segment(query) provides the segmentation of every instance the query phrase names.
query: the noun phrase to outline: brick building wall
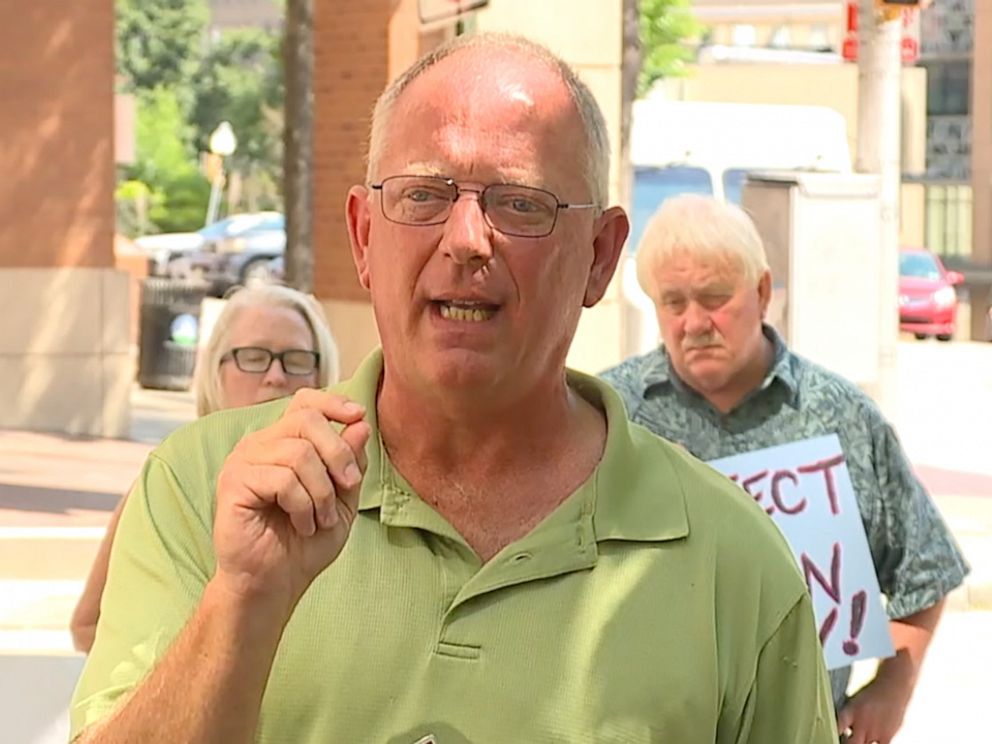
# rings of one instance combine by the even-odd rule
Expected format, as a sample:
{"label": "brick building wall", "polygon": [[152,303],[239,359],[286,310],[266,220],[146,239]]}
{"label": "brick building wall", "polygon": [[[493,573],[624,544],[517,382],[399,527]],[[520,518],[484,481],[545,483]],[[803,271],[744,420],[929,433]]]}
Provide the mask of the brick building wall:
{"label": "brick building wall", "polygon": [[119,437],[128,434],[128,396],[133,375],[128,332],[128,277],[114,270],[114,0],[89,0],[75,3],[62,0],[0,1],[0,118],[0,401],[0,427]]}
{"label": "brick building wall", "polygon": [[324,2],[315,5],[314,55],[314,141],[313,145],[315,293],[318,297],[357,301],[367,300],[367,294],[358,284],[348,244],[344,205],[348,189],[354,184],[363,182],[365,169],[364,157],[371,110],[377,96],[388,80],[390,0],[370,0],[332,9]]}
{"label": "brick building wall", "polygon": [[114,10],[112,1],[69,3],[59,0],[0,0],[0,15],[9,21],[0,24],[0,178],[0,267],[108,267],[113,265],[114,206],[113,95],[114,66],[113,49]]}

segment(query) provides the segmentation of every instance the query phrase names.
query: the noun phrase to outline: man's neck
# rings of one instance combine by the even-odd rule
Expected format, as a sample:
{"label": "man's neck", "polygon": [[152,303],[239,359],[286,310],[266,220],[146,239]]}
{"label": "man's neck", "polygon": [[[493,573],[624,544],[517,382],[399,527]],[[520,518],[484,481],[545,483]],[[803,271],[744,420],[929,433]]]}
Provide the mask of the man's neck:
{"label": "man's neck", "polygon": [[581,420],[580,411],[589,405],[568,388],[563,372],[560,378],[548,384],[527,390],[474,392],[461,394],[457,391],[423,392],[385,374],[377,400],[377,412],[380,432],[392,456],[431,462],[434,466],[458,470],[473,467],[474,463],[490,463],[502,467],[544,456],[572,430],[573,424]]}
{"label": "man's neck", "polygon": [[559,385],[493,404],[499,398],[461,400],[449,393],[440,401],[422,398],[409,391],[390,387],[385,379],[377,403],[380,431],[392,464],[422,499],[433,507],[458,531],[483,562],[529,532],[593,474],[604,452],[607,428],[604,413],[566,386],[563,373]]}

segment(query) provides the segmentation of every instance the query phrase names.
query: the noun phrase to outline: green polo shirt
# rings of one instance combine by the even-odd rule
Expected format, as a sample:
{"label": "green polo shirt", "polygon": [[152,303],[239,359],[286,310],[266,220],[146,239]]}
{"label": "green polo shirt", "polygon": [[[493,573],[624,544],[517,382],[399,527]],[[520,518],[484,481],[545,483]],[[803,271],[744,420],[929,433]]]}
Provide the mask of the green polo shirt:
{"label": "green polo shirt", "polygon": [[[338,391],[366,405],[373,430],[358,517],[344,552],[310,586],[285,630],[265,694],[256,741],[267,743],[383,742],[411,744],[431,734],[439,744],[518,742],[836,744],[829,689],[805,586],[782,536],[760,508],[733,484],[680,449],[629,423],[619,397],[603,382],[570,372],[569,385],[608,415],[608,438],[602,461],[592,476],[534,530],[483,564],[454,529],[418,496],[391,465],[376,433],[375,396],[383,362],[378,351]],[[211,535],[216,477],[226,455],[244,434],[272,423],[286,407],[285,401],[211,415],[175,433],[150,457],[123,514],[113,553],[96,641],[71,705],[73,736],[100,719],[149,672],[191,615],[215,567]]]}

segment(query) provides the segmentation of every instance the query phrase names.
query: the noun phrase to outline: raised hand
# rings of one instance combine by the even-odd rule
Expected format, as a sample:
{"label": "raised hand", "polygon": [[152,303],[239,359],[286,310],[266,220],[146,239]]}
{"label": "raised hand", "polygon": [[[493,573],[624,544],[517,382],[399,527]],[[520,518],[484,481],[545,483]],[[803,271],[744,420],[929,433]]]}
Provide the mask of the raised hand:
{"label": "raised hand", "polygon": [[[271,602],[284,607],[287,616],[315,577],[337,558],[345,543],[357,513],[360,485],[366,464],[364,449],[370,433],[363,407],[339,395],[311,389],[299,390],[277,423],[244,437],[227,458],[217,479],[214,542],[218,562],[212,583],[222,583],[224,590],[245,600]],[[339,432],[333,424],[343,425]]]}

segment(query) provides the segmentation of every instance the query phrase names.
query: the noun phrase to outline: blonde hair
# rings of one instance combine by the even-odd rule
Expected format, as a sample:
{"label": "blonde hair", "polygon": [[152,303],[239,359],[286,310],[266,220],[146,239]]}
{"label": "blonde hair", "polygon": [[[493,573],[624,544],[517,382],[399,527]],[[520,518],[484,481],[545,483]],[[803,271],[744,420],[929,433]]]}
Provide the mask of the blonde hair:
{"label": "blonde hair", "polygon": [[220,372],[221,358],[230,351],[228,345],[231,327],[241,311],[248,307],[282,307],[294,310],[304,319],[312,334],[314,341],[314,350],[319,354],[317,387],[325,387],[338,381],[339,373],[339,353],[322,308],[314,297],[285,286],[277,285],[262,285],[256,287],[240,288],[229,296],[225,306],[217,318],[210,337],[197,363],[192,388],[196,402],[197,414],[202,416],[224,408]]}
{"label": "blonde hair", "polygon": [[769,268],[763,243],[751,218],[740,207],[706,196],[686,194],[667,199],[650,220],[646,227],[636,252],[637,277],[642,288],[654,301],[658,301],[657,270],[675,255],[684,255],[710,261],[732,261],[743,273],[745,280],[756,283]]}
{"label": "blonde hair", "polygon": [[608,185],[610,152],[606,122],[595,97],[570,66],[546,47],[519,35],[503,33],[484,33],[458,36],[423,56],[389,85],[377,100],[372,116],[368,154],[367,182],[371,184],[376,177],[376,170],[385,139],[387,125],[393,108],[403,91],[415,80],[442,60],[462,50],[475,50],[490,51],[507,50],[521,52],[544,64],[559,75],[577,110],[585,131],[585,179],[593,200],[600,208],[605,208],[608,198]]}

